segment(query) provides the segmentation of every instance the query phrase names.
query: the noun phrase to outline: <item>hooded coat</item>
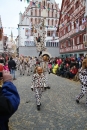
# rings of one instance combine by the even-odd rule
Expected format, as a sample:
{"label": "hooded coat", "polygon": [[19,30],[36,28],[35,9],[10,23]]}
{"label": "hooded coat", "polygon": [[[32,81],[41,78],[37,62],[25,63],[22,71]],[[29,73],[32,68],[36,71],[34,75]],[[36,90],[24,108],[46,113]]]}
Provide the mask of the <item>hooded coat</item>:
{"label": "hooded coat", "polygon": [[20,98],[17,90],[15,86],[12,82],[8,81],[6,83],[5,81],[0,91],[0,130],[8,130],[8,123],[9,119],[15,112],[18,108],[20,102]]}

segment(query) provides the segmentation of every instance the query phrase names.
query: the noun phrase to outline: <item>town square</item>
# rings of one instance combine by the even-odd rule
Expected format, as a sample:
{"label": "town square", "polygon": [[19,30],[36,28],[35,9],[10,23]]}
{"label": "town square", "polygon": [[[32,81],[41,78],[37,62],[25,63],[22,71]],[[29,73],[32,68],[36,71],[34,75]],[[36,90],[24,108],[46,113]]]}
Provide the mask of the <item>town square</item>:
{"label": "town square", "polygon": [[0,130],[87,130],[87,67],[87,0],[23,0],[0,0]]}

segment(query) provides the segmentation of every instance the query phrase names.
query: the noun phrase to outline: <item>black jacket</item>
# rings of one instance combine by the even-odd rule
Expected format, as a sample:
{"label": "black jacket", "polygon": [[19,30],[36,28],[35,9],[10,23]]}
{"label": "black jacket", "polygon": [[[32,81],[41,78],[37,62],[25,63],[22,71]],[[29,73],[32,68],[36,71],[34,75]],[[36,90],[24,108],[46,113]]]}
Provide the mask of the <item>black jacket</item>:
{"label": "black jacket", "polygon": [[12,69],[16,69],[16,64],[14,60],[10,60],[8,63],[9,70]]}

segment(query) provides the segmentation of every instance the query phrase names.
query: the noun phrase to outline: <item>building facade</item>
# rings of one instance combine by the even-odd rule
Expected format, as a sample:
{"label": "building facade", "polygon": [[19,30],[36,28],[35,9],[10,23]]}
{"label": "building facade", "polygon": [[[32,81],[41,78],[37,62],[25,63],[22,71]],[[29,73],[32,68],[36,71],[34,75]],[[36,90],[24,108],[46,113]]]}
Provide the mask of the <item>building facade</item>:
{"label": "building facade", "polygon": [[3,36],[3,48],[4,52],[7,52],[7,45],[6,44],[8,40],[8,37],[7,36]]}
{"label": "building facade", "polygon": [[86,54],[87,52],[87,47],[83,44],[84,38],[84,34],[86,34],[86,28],[87,20],[85,16],[85,8],[86,8],[85,6],[87,2],[84,0],[63,0],[62,3],[60,16],[58,30],[57,30],[59,33],[59,40],[60,48],[59,46],[60,53],[62,57],[69,56],[73,56],[71,55],[78,57],[80,54],[81,56]]}
{"label": "building facade", "polygon": [[8,54],[14,57],[17,55],[17,46],[15,40],[13,38],[13,34],[11,30],[11,37],[7,39],[9,40],[6,41],[6,50],[7,54]]}
{"label": "building facade", "polygon": [[[19,17],[18,32],[18,37],[17,42],[20,49],[19,50],[19,56],[22,52],[23,55],[30,55],[31,57],[31,53],[26,54],[26,51],[23,50],[23,47],[28,49],[30,53],[31,47],[33,47],[33,50],[36,49],[35,45],[34,40],[33,34],[31,29],[33,25],[37,25],[41,22],[42,18],[41,14],[42,10],[46,8],[47,10],[46,24],[45,28],[46,32],[45,47],[46,45],[48,52],[50,49],[50,52],[48,53],[50,53],[54,56],[59,56],[59,42],[57,30],[57,27],[59,19],[59,7],[57,3],[53,0],[38,0],[38,3],[36,0],[32,0],[34,1],[30,2],[28,7],[24,9],[26,10],[25,11],[22,15],[22,13],[19,13]],[[35,55],[34,50],[33,52],[33,56]],[[21,49],[22,47],[22,51]],[[54,51],[54,55],[53,53]]]}

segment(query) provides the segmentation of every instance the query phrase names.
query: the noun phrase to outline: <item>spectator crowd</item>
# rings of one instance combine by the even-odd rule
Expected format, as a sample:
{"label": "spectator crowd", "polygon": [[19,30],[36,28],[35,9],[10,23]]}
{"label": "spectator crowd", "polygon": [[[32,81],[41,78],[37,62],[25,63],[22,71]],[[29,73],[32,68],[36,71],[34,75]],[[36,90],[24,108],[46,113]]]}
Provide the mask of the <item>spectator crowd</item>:
{"label": "spectator crowd", "polygon": [[73,57],[59,58],[55,57],[57,58],[51,58],[48,65],[49,65],[49,66],[51,73],[55,74],[55,75],[70,79],[77,80],[78,82],[79,78],[78,75],[78,71],[82,66],[82,62],[84,58],[87,58],[87,54],[85,57],[79,57],[77,58]]}

